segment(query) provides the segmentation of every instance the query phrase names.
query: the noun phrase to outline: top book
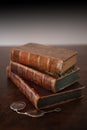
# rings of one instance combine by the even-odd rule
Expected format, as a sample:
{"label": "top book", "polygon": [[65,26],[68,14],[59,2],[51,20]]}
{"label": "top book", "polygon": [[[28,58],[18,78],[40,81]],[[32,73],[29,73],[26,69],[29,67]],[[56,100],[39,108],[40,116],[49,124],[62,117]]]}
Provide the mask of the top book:
{"label": "top book", "polygon": [[17,62],[24,65],[31,67],[40,71],[48,73],[52,75],[59,74],[61,75],[62,74],[68,70],[70,68],[76,64],[77,60],[77,53],[76,51],[64,48],[60,48],[57,46],[45,45],[34,43],[29,43],[22,46],[13,48],[12,47],[11,54],[11,60],[15,62]]}

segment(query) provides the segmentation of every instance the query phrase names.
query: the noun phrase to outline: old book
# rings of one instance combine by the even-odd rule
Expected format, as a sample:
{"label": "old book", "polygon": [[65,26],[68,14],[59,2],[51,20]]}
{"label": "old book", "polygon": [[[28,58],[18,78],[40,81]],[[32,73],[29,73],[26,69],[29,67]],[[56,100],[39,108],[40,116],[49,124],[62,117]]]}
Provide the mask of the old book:
{"label": "old book", "polygon": [[79,78],[79,71],[80,69],[76,67],[73,68],[67,71],[68,72],[63,75],[57,78],[55,78],[51,76],[41,72],[29,67],[23,65],[12,61],[10,61],[11,71],[23,78],[27,80],[29,80],[33,82],[41,87],[42,87],[51,91],[55,93],[58,91],[62,90],[63,89],[76,82]]}
{"label": "old book", "polygon": [[45,72],[49,73],[53,75],[58,74],[56,73],[61,74],[62,74],[71,67],[75,65],[77,62],[77,53],[76,51],[63,48],[59,48],[58,46],[44,45],[32,43],[28,43],[30,44],[26,44],[22,46],[14,48],[12,48],[11,55],[11,59],[12,61],[20,63],[31,67],[39,70]]}
{"label": "old book", "polygon": [[12,72],[11,71],[9,65],[7,68],[7,74],[8,76],[19,89],[29,100],[34,105],[36,109],[40,109],[50,107],[55,105],[60,104],[74,100],[78,98],[82,97],[82,91],[84,88],[85,87],[81,85],[77,82],[69,87],[66,88],[66,89],[56,93],[53,93],[45,89],[40,87],[32,82],[27,81],[22,78],[21,78],[17,75]]}

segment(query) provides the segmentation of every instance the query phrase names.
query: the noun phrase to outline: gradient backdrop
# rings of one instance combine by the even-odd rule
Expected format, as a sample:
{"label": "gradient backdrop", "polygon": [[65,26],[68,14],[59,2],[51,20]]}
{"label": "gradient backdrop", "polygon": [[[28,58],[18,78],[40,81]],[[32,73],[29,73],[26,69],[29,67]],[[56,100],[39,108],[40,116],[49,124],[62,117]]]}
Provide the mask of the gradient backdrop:
{"label": "gradient backdrop", "polygon": [[60,6],[60,5],[55,6],[51,4],[51,6],[49,6],[49,4],[44,6],[40,5],[36,6],[37,5],[32,6],[27,4],[23,6],[23,3],[22,6],[6,6],[8,5],[2,6],[4,7],[0,9],[0,46],[11,45],[21,45],[30,42],[34,42],[46,44],[60,44],[58,45],[67,44],[86,44],[87,46],[87,10],[86,6],[79,6],[65,5]]}

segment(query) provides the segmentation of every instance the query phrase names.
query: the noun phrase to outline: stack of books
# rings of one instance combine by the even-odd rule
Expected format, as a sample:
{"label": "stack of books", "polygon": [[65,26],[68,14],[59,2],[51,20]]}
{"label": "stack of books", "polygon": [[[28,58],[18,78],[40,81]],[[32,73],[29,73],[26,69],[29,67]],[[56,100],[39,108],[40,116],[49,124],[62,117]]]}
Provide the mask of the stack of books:
{"label": "stack of books", "polygon": [[81,68],[77,67],[77,57],[78,53],[76,51],[63,48],[59,48],[58,46],[45,45],[34,43],[29,43],[22,46],[13,48],[12,47],[11,53],[10,62],[6,69],[7,73],[7,75],[19,89],[29,100],[34,106],[37,109],[41,109],[50,107],[56,105],[64,103],[69,102],[82,97],[82,91],[84,88],[84,86],[79,83],[80,71],[80,69]]}

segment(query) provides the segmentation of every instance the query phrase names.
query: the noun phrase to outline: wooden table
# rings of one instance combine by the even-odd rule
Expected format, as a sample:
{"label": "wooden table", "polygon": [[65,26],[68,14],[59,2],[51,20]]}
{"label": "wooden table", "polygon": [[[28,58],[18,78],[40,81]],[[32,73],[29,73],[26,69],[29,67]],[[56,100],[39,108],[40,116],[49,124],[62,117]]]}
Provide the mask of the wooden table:
{"label": "wooden table", "polygon": [[[20,100],[25,101],[28,105],[28,101],[26,98],[11,81],[7,79],[6,72],[6,67],[9,63],[10,59],[10,52],[12,47],[0,47],[0,130],[8,129],[15,130],[26,130],[24,129],[33,130],[87,130],[87,87],[85,88],[84,95],[85,95],[83,99],[81,100],[77,100],[74,102],[68,103],[60,106],[62,110],[62,111],[58,113],[54,112],[49,114],[44,115],[43,117],[35,118],[29,117],[24,115],[20,115],[15,112],[12,111],[9,107],[12,102]],[[80,81],[83,85],[87,86],[87,46],[64,46],[64,47],[76,50],[78,51],[78,66],[81,68],[80,73]]]}

